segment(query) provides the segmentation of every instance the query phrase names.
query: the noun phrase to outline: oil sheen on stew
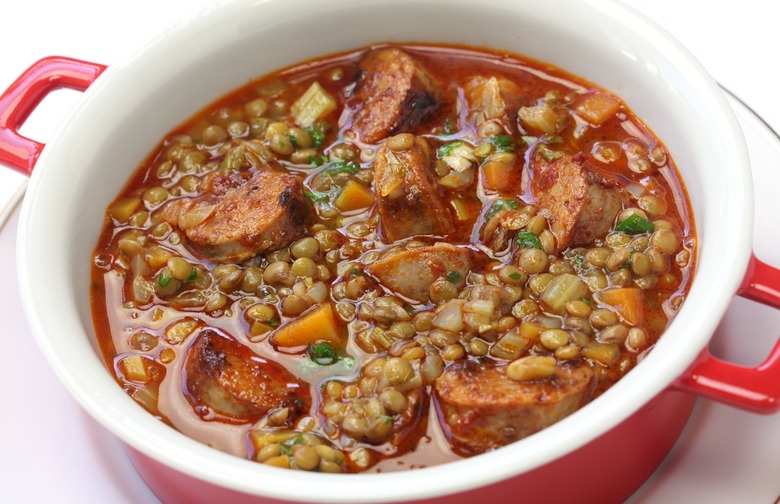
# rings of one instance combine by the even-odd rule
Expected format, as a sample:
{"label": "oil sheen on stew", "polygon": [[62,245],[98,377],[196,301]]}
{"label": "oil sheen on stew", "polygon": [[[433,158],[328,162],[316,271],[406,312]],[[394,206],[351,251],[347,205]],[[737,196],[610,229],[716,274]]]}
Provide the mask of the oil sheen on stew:
{"label": "oil sheen on stew", "polygon": [[591,402],[634,367],[654,345],[684,300],[694,267],[695,235],[685,190],[667,150],[619,98],[562,70],[517,56],[457,47],[411,45],[374,47],[309,61],[258,79],[214,103],[163,139],[107,210],[104,230],[94,253],[92,304],[96,330],[107,365],[125,391],[159,420],[210,446],[260,463],[300,470],[338,473],[422,468],[492,450],[537,432]]}

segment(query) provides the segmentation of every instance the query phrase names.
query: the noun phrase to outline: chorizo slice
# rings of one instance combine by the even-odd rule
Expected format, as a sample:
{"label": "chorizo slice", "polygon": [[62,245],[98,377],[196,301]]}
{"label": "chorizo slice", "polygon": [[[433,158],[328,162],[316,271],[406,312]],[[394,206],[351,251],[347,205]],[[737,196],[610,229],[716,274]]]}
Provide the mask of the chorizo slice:
{"label": "chorizo slice", "polygon": [[352,126],[366,143],[374,143],[394,133],[404,131],[422,122],[437,108],[434,82],[421,65],[412,56],[397,48],[383,48],[368,52],[359,63],[360,73],[354,91],[354,101],[357,105],[352,118]]}
{"label": "chorizo slice", "polygon": [[311,212],[302,184],[298,177],[267,169],[255,171],[248,179],[233,177],[228,180],[215,180],[212,184],[212,190],[193,198],[182,198],[169,203],[163,210],[163,218],[183,230],[190,244],[210,261],[217,263],[241,263],[262,252],[278,249],[305,235]]}
{"label": "chorizo slice", "polygon": [[431,154],[429,145],[423,138],[416,137],[413,145],[407,149],[395,151],[384,144],[377,153],[374,165],[374,178],[378,212],[383,236],[387,241],[391,242],[418,235],[445,235],[453,231],[454,226],[445,200],[439,192],[431,162]]}
{"label": "chorizo slice", "polygon": [[570,246],[587,245],[608,232],[613,225],[616,217],[623,205],[623,195],[614,182],[606,179],[588,167],[582,155],[562,157],[549,164],[543,164],[532,182],[532,190],[540,205],[549,212],[549,225],[557,240],[557,250],[562,250]]}
{"label": "chorizo slice", "polygon": [[438,278],[447,278],[459,288],[465,284],[466,277],[472,265],[473,255],[471,250],[443,243],[438,243],[434,245],[409,249],[381,258],[367,267],[366,271],[372,276],[377,279],[381,286],[394,293],[419,302],[424,302],[428,301],[430,287]]}
{"label": "chorizo slice", "polygon": [[574,412],[588,401],[592,395],[595,382],[593,370],[585,363],[572,367],[558,366],[554,375],[531,381],[520,382],[511,380],[505,373],[505,367],[498,367],[484,362],[462,361],[449,366],[435,382],[435,396],[439,408],[441,424],[456,450],[468,455],[479,453],[506,445],[544,429]]}
{"label": "chorizo slice", "polygon": [[289,408],[288,422],[292,422],[302,411],[307,411],[311,401],[308,385],[299,381],[281,365],[264,359],[231,337],[211,329],[204,329],[188,349],[184,365],[184,386],[188,399],[198,414],[205,417],[216,413],[223,421],[239,423],[256,421],[273,410]]}

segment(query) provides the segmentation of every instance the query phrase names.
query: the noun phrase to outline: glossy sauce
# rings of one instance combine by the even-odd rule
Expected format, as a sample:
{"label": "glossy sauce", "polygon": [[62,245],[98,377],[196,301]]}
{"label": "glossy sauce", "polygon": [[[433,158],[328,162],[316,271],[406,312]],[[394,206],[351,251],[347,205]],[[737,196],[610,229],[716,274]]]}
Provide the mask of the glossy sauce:
{"label": "glossy sauce", "polygon": [[[372,443],[323,430],[327,420],[321,409],[327,400],[320,391],[334,376],[347,382],[360,376],[360,368],[377,355],[387,356],[387,349],[368,349],[359,336],[380,323],[364,314],[376,309],[376,299],[392,293],[374,284],[358,299],[345,298],[335,287],[365,273],[361,270],[397,244],[383,242],[375,206],[349,211],[328,211],[344,183],[354,179],[373,190],[372,169],[381,142],[366,145],[351,127],[354,114],[361,105],[353,97],[359,62],[366,49],[306,62],[256,80],[215,102],[167,136],[134,173],[117,200],[139,198],[141,202],[124,222],[110,211],[95,253],[91,302],[98,341],[109,369],[123,388],[153,414],[181,432],[215,448],[241,457],[256,458],[259,450],[247,434],[266,420],[248,422],[227,418],[207,407],[198,408],[183,383],[184,358],[195,337],[207,327],[230,335],[260,357],[277,363],[310,388],[314,432],[348,455],[344,471],[386,471],[428,466],[470,455],[473,451],[453,444],[447,426],[442,427],[431,383],[422,386],[421,417],[407,426],[399,442]],[[663,203],[667,210],[649,220],[663,219],[678,239],[678,248],[665,259],[669,268],[657,274],[643,290],[645,305],[643,329],[648,342],[633,351],[619,344],[620,358],[606,366],[578,356],[573,360],[590,363],[599,379],[593,398],[629,371],[657,340],[685,297],[694,267],[695,235],[685,190],[666,148],[624,104],[606,121],[595,127],[576,114],[576,105],[589,94],[604,92],[595,86],[554,67],[507,54],[456,47],[411,45],[400,47],[415,59],[437,83],[438,108],[421,122],[403,130],[429,142],[433,151],[455,142],[484,143],[466,97],[465,85],[476,75],[510,80],[523,90],[520,107],[532,107],[548,95],[569,112],[563,129],[547,136],[530,130],[520,121],[499,133],[511,139],[514,167],[497,190],[486,188],[483,157],[471,165],[473,180],[459,187],[438,188],[448,203],[455,229],[445,237],[414,237],[423,246],[443,241],[469,248],[476,256],[465,290],[481,281],[491,285],[500,267],[517,264],[518,249],[492,250],[482,237],[491,206],[500,198],[511,198],[523,205],[538,205],[531,188],[540,149],[566,154],[583,153],[592,170],[628,195],[650,195]],[[346,151],[357,172],[334,176],[330,189],[319,182],[323,168],[308,162],[294,163],[289,155],[277,155],[281,167],[298,177],[314,196],[328,194],[329,201],[311,201],[314,213],[309,232],[332,230],[343,236],[336,261],[328,261],[322,249],[315,263],[327,267],[328,300],[354,317],[335,316],[344,343],[334,345],[342,358],[333,366],[318,366],[307,357],[305,347],[282,348],[273,344],[273,333],[298,317],[285,315],[277,286],[261,286],[250,293],[239,288],[220,290],[214,268],[176,229],[164,233],[158,216],[163,205],[183,196],[198,196],[200,189],[189,190],[219,168],[240,139],[263,138],[264,127],[275,120],[291,124],[289,106],[316,81],[339,105],[317,122],[328,125],[316,156],[329,156],[331,161]],[[147,267],[136,266],[120,248],[119,240],[130,233],[145,237],[145,245],[154,244],[198,267],[198,276],[212,276],[204,291],[225,297],[224,305],[209,311],[200,306],[185,307],[171,300],[183,292],[198,290],[186,285],[174,297],[155,294],[147,304],[135,301],[131,272],[135,266],[153,283],[166,262],[147,261]],[[258,302],[275,307],[277,318],[270,332],[255,334],[247,309]],[[246,124],[246,131],[213,147],[201,143],[206,128],[216,124],[227,130],[235,123]],[[570,248],[548,255],[578,274],[585,255]],[[141,356],[147,376],[143,381],[129,379],[123,358]],[[266,121],[250,121],[244,106],[260,97],[267,102]],[[413,302],[396,295],[412,318],[437,307],[433,302]],[[185,317],[191,325],[180,342],[166,333]],[[513,359],[471,355],[468,349],[462,359],[505,365]],[[539,314],[545,324],[560,318],[565,330],[575,330],[566,321],[573,315]],[[151,187],[165,187],[169,193],[163,201],[143,197]],[[369,449],[371,463],[356,462],[348,456],[360,447]],[[501,317],[506,326],[532,321],[534,317],[515,317],[513,313]],[[272,261],[263,254],[249,264],[263,270]],[[646,172],[638,174],[630,159],[642,157]],[[542,353],[546,350],[536,341],[525,352]],[[582,249],[606,247],[607,236]],[[488,345],[495,345],[501,334],[484,336]],[[591,288],[586,304],[597,309]],[[615,287],[615,276],[606,275],[607,287]],[[527,284],[523,299],[536,298]],[[628,196],[627,209],[637,203]],[[639,274],[629,278],[633,287]]]}

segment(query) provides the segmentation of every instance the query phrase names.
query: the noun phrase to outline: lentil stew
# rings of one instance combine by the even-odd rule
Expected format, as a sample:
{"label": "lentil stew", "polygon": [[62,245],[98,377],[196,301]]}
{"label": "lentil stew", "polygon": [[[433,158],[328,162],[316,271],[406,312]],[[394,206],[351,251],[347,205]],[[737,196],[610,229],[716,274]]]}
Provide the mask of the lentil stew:
{"label": "lentil stew", "polygon": [[539,431],[589,403],[632,369],[655,344],[685,298],[695,265],[695,232],[684,187],[665,147],[618,97],[559,69],[515,55],[451,46],[387,45],[307,61],[256,80],[212,104],[167,136],[142,164],[106,212],[105,227],[94,253],[91,301],[98,342],[114,378],[142,407],[179,431],[223,451],[273,466],[332,473],[397,470],[428,466],[496,449]]}

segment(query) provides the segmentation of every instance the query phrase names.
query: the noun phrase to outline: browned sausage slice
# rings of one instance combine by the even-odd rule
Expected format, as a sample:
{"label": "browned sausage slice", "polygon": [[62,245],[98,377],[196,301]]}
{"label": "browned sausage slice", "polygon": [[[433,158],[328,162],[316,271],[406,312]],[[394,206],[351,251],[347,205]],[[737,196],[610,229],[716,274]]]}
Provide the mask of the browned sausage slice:
{"label": "browned sausage slice", "polygon": [[438,243],[434,245],[410,249],[381,258],[367,267],[368,273],[376,278],[382,286],[394,293],[419,302],[427,302],[431,284],[439,278],[447,278],[459,288],[465,284],[467,274],[471,267],[473,256],[471,250],[443,243]]}
{"label": "browned sausage slice", "polygon": [[592,369],[586,363],[576,367],[560,367],[554,376],[536,381],[519,382],[509,379],[502,368],[485,363],[463,361],[448,367],[435,383],[436,397],[440,410],[442,425],[457,450],[467,454],[480,453],[521,439],[545,428],[574,412],[590,399],[595,381]]}
{"label": "browned sausage slice", "polygon": [[426,141],[417,137],[413,146],[408,149],[395,151],[383,145],[377,154],[374,165],[374,177],[378,211],[381,222],[381,228],[386,241],[390,242],[417,235],[445,235],[453,231],[453,225],[445,200],[440,194],[431,165],[431,156],[430,149]]}
{"label": "browned sausage slice", "polygon": [[384,48],[368,52],[359,63],[361,74],[354,90],[354,102],[363,106],[355,110],[352,125],[366,143],[374,143],[394,133],[403,131],[418,124],[437,108],[433,80],[414,58],[397,48]]}
{"label": "browned sausage slice", "polygon": [[305,234],[310,215],[309,204],[303,192],[303,185],[295,176],[267,169],[255,172],[249,179],[236,181],[235,175],[228,181],[215,180],[213,190],[195,198],[184,198],[174,201],[163,209],[163,218],[176,225],[184,231],[190,243],[208,259],[218,263],[241,263],[264,251],[282,248]]}
{"label": "browned sausage slice", "polygon": [[280,365],[262,358],[231,337],[207,328],[201,332],[189,348],[184,365],[184,385],[190,402],[200,416],[209,416],[216,412],[224,421],[254,422],[270,411],[281,408],[289,408],[289,421],[307,409],[311,401],[308,386],[300,382]]}
{"label": "browned sausage slice", "polygon": [[569,246],[587,245],[607,233],[611,228],[618,213],[622,209],[623,198],[619,188],[602,177],[587,166],[582,155],[562,157],[550,164],[543,165],[533,179],[532,190],[540,205],[550,212],[549,222],[551,230],[557,239],[557,250],[562,250]]}

